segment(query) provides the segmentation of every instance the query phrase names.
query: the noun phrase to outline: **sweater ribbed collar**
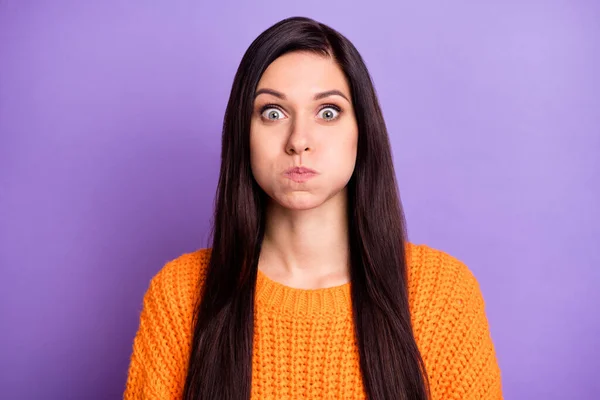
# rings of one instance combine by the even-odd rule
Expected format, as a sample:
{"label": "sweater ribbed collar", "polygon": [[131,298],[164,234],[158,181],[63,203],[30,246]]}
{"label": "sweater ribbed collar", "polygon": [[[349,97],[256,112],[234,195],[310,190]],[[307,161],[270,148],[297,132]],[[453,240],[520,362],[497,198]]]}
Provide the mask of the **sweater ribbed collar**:
{"label": "sweater ribbed collar", "polygon": [[262,271],[258,270],[256,290],[256,304],[271,312],[296,315],[298,316],[351,315],[351,307],[350,282],[340,285],[327,288],[315,289],[304,289],[294,288],[275,281],[266,276]]}

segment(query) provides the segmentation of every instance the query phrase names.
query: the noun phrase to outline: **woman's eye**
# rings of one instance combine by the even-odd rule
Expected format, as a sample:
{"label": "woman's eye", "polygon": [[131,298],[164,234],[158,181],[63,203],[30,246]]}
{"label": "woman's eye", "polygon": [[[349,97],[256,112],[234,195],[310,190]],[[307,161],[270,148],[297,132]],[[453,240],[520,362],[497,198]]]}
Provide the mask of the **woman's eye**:
{"label": "woman's eye", "polygon": [[328,121],[335,120],[338,116],[340,111],[332,107],[325,107],[319,111],[319,116],[325,120]]}
{"label": "woman's eye", "polygon": [[262,117],[268,120],[276,120],[280,119],[284,117],[284,114],[279,109],[275,108],[267,108],[269,109],[265,109],[262,113]]}

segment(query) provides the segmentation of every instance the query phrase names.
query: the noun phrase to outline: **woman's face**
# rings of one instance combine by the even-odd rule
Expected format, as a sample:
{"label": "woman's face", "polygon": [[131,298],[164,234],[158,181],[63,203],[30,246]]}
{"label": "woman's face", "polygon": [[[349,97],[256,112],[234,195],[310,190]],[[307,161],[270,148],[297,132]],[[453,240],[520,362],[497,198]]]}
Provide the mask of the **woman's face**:
{"label": "woman's face", "polygon": [[[346,196],[345,188],[354,171],[357,149],[358,131],[348,85],[340,67],[330,58],[306,52],[292,52],[279,57],[266,69],[257,86],[250,132],[251,166],[254,177],[261,188],[277,203],[283,207],[298,210],[314,208],[337,196]],[[289,170],[294,167],[308,168],[315,173]]]}

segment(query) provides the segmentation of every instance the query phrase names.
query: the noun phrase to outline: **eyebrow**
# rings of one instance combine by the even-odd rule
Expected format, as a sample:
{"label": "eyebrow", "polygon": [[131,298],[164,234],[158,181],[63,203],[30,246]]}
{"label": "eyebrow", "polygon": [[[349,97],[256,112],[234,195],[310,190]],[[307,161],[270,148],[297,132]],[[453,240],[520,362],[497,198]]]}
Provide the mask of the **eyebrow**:
{"label": "eyebrow", "polygon": [[[330,90],[318,93],[313,97],[314,101],[320,100],[324,98],[336,95],[340,96],[350,103],[350,101],[346,95],[344,95],[341,91],[337,90]],[[287,97],[284,94],[278,91],[271,89],[267,88],[263,88],[256,91],[255,98],[262,94],[269,94],[286,101]]]}

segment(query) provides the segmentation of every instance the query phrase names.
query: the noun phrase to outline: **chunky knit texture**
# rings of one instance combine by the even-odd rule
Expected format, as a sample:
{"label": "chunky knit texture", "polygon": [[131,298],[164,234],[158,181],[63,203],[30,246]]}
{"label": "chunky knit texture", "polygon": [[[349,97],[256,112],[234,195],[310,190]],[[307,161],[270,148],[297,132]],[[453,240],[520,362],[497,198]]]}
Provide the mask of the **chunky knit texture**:
{"label": "chunky knit texture", "polygon": [[[350,283],[341,286],[313,290],[295,289],[273,281],[259,270],[256,291],[254,345],[252,365],[252,399],[365,399],[365,394],[359,367],[359,356],[354,339],[350,291]],[[500,372],[488,325],[483,298],[475,277],[463,263],[445,253],[426,246],[408,244],[408,279],[411,314],[416,341],[425,363],[430,383],[432,400],[456,400],[502,399]],[[193,304],[198,295],[210,251],[206,249],[183,255],[165,265],[153,279],[144,297],[139,326],[134,341],[124,399],[181,399],[183,391],[192,336]]]}

